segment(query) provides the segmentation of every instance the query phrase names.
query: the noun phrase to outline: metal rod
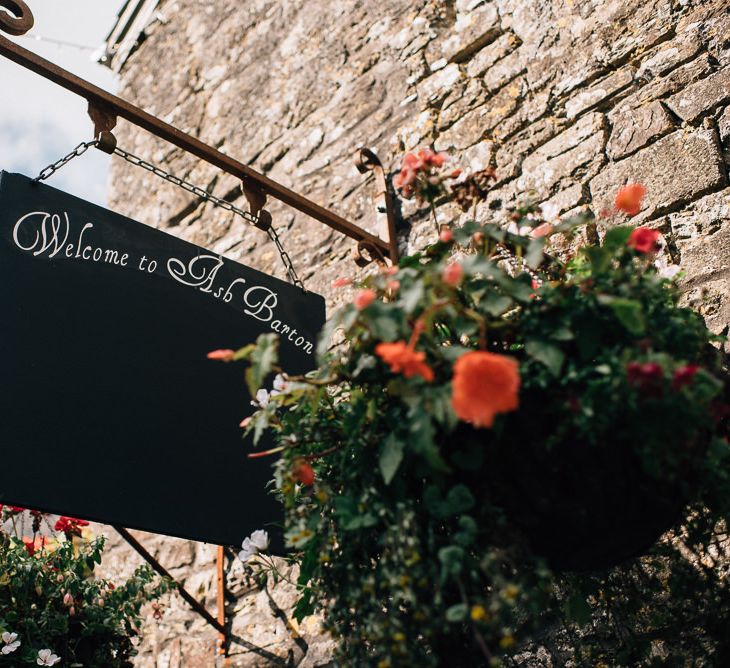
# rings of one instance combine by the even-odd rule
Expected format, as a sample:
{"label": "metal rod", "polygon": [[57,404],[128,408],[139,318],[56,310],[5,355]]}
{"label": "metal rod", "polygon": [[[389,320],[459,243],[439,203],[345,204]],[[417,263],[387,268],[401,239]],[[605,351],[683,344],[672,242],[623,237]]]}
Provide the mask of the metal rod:
{"label": "metal rod", "polygon": [[173,144],[245,182],[252,183],[264,192],[338,231],[358,241],[364,241],[380,249],[385,256],[390,252],[389,244],[329,210],[257,172],[253,169],[122,99],[109,93],[0,35],[0,54],[14,62],[42,76],[87,100],[90,104],[104,109],[127,120],[160,138]]}
{"label": "metal rod", "polygon": [[[216,558],[217,586],[217,620],[219,624],[225,628],[226,619],[225,608],[225,597],[226,585],[224,567],[225,551],[223,546],[218,546]],[[227,633],[221,632],[219,638],[219,654],[223,655],[227,655]]]}
{"label": "metal rod", "polygon": [[197,613],[204,618],[206,622],[215,628],[223,637],[227,639],[228,635],[224,622],[222,623],[214,618],[198,600],[196,599],[178,582],[171,575],[125,528],[114,526],[115,529],[122,537],[144,560],[148,562],[159,575],[170,578],[178,585],[177,589],[181,596],[193,609]]}

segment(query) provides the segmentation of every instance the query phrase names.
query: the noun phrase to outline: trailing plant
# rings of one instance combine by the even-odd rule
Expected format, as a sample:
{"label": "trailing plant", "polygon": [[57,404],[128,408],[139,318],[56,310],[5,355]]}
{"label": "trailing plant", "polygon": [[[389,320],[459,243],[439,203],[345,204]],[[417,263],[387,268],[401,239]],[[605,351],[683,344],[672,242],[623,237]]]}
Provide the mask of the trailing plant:
{"label": "trailing plant", "polygon": [[[141,610],[144,604],[154,601],[173,588],[173,582],[157,578],[149,567],[141,565],[125,583],[115,586],[111,581],[94,578],[94,569],[101,563],[104,544],[103,536],[90,541],[80,539],[79,520],[61,518],[58,530],[67,535],[65,540],[39,536],[23,539],[0,532],[0,666],[51,665],[100,668],[133,666],[131,660],[136,653],[133,643],[142,621]],[[24,509],[6,507],[5,513],[16,514]]]}
{"label": "trailing plant", "polygon": [[[458,227],[442,226],[437,243],[361,281],[352,303],[333,314],[321,338],[319,368],[306,376],[288,377],[277,367],[275,334],[261,337],[256,347],[214,353],[220,360],[249,359],[247,379],[260,408],[242,424],[256,442],[266,429],[275,433],[276,447],[262,454],[279,454],[275,484],[286,511],[286,542],[300,567],[298,619],[318,608],[337,637],[343,666],[537,665],[539,654],[579,665],[712,665],[729,654],[725,525],[730,509],[730,473],[723,360],[699,315],[678,305],[678,288],[654,263],[661,240],[658,231],[624,225],[615,217],[597,221],[588,213],[548,224],[530,201],[510,211],[508,221],[469,221]],[[483,198],[491,173],[482,172],[447,188],[435,170],[444,164],[430,154],[406,160],[397,181],[425,202],[448,191],[467,210]],[[639,208],[644,188],[634,184],[618,193],[617,210],[633,215]],[[279,372],[272,393],[260,390],[261,380]],[[332,335],[343,331],[346,344],[330,348]],[[603,242],[576,247],[580,238],[596,239],[600,230]]]}

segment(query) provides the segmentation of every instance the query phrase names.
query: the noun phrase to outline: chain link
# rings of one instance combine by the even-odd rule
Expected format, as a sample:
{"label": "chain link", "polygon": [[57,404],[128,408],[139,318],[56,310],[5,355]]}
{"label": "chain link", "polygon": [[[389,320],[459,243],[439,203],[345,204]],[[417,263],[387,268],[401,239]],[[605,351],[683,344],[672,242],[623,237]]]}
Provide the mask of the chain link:
{"label": "chain link", "polygon": [[[237,207],[228,201],[215,196],[204,189],[180,178],[125,150],[115,147],[113,153],[131,164],[140,167],[173,184],[193,194],[202,200],[209,202],[214,206],[228,211],[242,218],[255,227],[259,221],[258,217]],[[284,248],[280,239],[272,224],[266,228],[267,235],[274,244],[284,265],[287,276],[291,283],[305,291],[304,284],[298,276],[290,256]],[[44,168],[33,181],[37,182],[47,179],[73,159],[82,155],[91,147],[99,145],[98,139],[87,142],[82,142],[68,154],[52,164]]]}
{"label": "chain link", "polygon": [[39,182],[48,178],[73,159],[82,155],[91,147],[97,145],[97,140],[93,140],[88,142],[83,142],[78,145],[69,153],[57,161],[45,167],[34,180],[34,182]]}

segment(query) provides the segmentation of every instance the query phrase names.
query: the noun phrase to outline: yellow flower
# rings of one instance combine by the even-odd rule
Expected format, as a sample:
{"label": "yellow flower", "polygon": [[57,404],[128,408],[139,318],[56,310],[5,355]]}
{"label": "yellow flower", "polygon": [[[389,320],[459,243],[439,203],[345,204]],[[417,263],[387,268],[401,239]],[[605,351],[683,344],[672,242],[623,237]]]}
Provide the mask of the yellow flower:
{"label": "yellow flower", "polygon": [[402,643],[404,642],[406,638],[404,634],[401,632],[396,632],[392,637],[395,642]]}
{"label": "yellow flower", "polygon": [[471,608],[471,619],[474,621],[481,621],[487,618],[487,612],[483,606],[480,605],[476,605]]}
{"label": "yellow flower", "polygon": [[514,637],[510,634],[504,636],[500,639],[499,644],[502,649],[509,649],[515,645],[515,641]]}
{"label": "yellow flower", "polygon": [[505,587],[503,591],[505,598],[511,601],[515,600],[519,594],[519,589],[515,584],[510,584]]}

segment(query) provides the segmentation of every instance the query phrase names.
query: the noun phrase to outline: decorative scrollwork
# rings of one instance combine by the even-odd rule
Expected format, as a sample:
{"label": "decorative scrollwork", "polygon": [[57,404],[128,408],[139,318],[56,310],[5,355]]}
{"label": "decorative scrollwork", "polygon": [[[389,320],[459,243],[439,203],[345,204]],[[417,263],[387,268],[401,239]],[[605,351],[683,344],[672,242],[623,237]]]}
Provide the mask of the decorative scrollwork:
{"label": "decorative scrollwork", "polygon": [[366,266],[374,261],[381,266],[386,266],[387,264],[386,259],[379,247],[367,241],[363,240],[357,243],[356,249],[353,249],[353,261],[361,268]]}
{"label": "decorative scrollwork", "polygon": [[23,35],[29,31],[34,25],[34,17],[28,5],[22,0],[0,0],[0,7],[9,11],[0,11],[0,30],[12,35],[17,36]]}

